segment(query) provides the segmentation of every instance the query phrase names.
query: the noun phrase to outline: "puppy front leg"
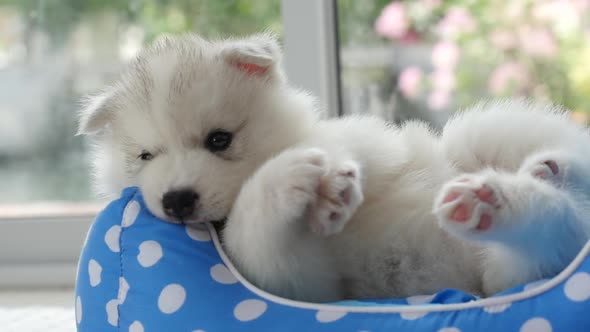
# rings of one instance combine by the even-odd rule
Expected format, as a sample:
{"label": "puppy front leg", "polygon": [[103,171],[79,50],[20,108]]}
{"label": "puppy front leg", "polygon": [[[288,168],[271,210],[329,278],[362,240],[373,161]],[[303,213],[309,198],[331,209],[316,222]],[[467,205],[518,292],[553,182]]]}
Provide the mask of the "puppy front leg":
{"label": "puppy front leg", "polygon": [[360,186],[351,186],[349,182],[358,180],[358,169],[347,163],[331,171],[326,153],[318,149],[294,149],[282,153],[262,166],[252,178],[245,183],[230,214],[224,233],[224,243],[231,257],[245,275],[258,286],[268,291],[284,297],[309,301],[330,301],[342,298],[339,274],[330,257],[325,239],[310,231],[326,235],[334,233],[342,229],[352,214],[351,209],[355,209],[362,200]]}

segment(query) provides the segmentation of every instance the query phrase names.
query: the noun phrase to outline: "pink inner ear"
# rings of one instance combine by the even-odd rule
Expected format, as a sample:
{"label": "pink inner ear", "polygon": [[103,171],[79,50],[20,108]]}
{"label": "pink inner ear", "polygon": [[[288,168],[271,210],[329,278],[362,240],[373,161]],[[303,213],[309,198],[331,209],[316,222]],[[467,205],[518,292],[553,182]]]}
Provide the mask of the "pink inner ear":
{"label": "pink inner ear", "polygon": [[250,63],[239,62],[235,62],[236,67],[245,72],[248,74],[255,75],[263,75],[267,72],[268,68],[269,67],[265,67]]}

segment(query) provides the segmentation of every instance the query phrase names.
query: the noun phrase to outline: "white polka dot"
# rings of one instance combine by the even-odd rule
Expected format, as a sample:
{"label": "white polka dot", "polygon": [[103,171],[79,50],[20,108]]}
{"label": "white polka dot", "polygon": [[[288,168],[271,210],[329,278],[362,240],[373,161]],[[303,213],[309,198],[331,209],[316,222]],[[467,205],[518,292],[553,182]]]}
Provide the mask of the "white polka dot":
{"label": "white polka dot", "polygon": [[413,296],[406,298],[406,300],[410,305],[414,305],[431,303],[431,302],[434,298],[436,294],[432,295],[419,295]]}
{"label": "white polka dot", "polygon": [[114,225],[105,233],[105,237],[104,239],[106,244],[111,251],[116,253],[120,252],[119,241],[121,229],[122,228],[118,225]]}
{"label": "white polka dot", "polygon": [[524,323],[520,329],[520,332],[553,332],[552,327],[550,323],[545,319],[543,318],[537,317],[528,320]]}
{"label": "white polka dot", "polygon": [[158,306],[160,310],[164,313],[169,314],[176,312],[184,304],[186,297],[186,291],[181,285],[177,284],[170,284],[165,287],[161,292],[158,299]]}
{"label": "white polka dot", "polygon": [[585,301],[590,298],[590,274],[583,272],[578,272],[569,278],[565,285],[564,290],[565,294],[570,300],[578,302]]}
{"label": "white polka dot", "polygon": [[524,289],[525,291],[536,288],[544,284],[549,280],[547,279],[544,279],[536,281],[526,284],[524,287]]}
{"label": "white polka dot", "polygon": [[123,214],[122,221],[121,225],[124,227],[128,227],[132,225],[135,221],[140,211],[140,206],[138,202],[134,200],[130,202],[129,202],[125,208]]}
{"label": "white polka dot", "polygon": [[83,315],[81,297],[79,296],[76,297],[75,306],[75,312],[76,320],[79,325],[82,320],[82,313]]}
{"label": "white polka dot", "polygon": [[140,265],[144,267],[150,267],[156,264],[160,259],[163,255],[162,248],[158,242],[151,240],[147,240],[149,241],[145,241],[139,245],[139,253],[137,259]]}
{"label": "white polka dot", "polygon": [[216,264],[210,269],[210,273],[212,278],[219,283],[224,284],[233,284],[238,282],[238,281],[235,276],[231,273],[225,265],[221,264]]}
{"label": "white polka dot", "polygon": [[239,303],[234,309],[234,314],[235,318],[239,320],[244,322],[253,320],[261,316],[265,312],[267,308],[267,304],[263,301],[255,299],[248,299],[250,300],[245,300]]}
{"label": "white polka dot", "polygon": [[101,266],[98,262],[93,259],[89,260],[88,269],[89,276],[90,282],[90,286],[95,287],[100,284],[101,280],[102,267]]}
{"label": "white polka dot", "polygon": [[499,313],[503,312],[511,306],[511,303],[506,303],[508,304],[503,304],[488,306],[484,307],[483,310],[488,313]]}
{"label": "white polka dot", "polygon": [[443,328],[439,330],[437,331],[439,332],[461,332],[461,330],[455,327],[445,327],[447,328]]}
{"label": "white polka dot", "polygon": [[108,323],[113,326],[117,326],[118,324],[118,304],[119,304],[117,299],[115,299],[108,301],[106,305],[107,319]]}
{"label": "white polka dot", "polygon": [[144,328],[140,321],[135,320],[129,327],[129,332],[144,332]]}
{"label": "white polka dot", "polygon": [[211,237],[209,231],[206,229],[198,228],[198,226],[192,226],[186,225],[185,230],[187,234],[190,238],[194,240],[203,242],[210,241]]}
{"label": "white polka dot", "polygon": [[127,294],[130,287],[124,277],[120,277],[119,279],[119,283],[118,300],[120,304],[124,303],[126,299]]}
{"label": "white polka dot", "polygon": [[323,311],[321,310],[316,313],[316,318],[319,322],[326,323],[333,322],[338,320],[346,316],[347,312],[343,311]]}
{"label": "white polka dot", "polygon": [[428,313],[426,312],[405,312],[400,314],[401,318],[407,320],[413,320],[418,319],[425,316]]}

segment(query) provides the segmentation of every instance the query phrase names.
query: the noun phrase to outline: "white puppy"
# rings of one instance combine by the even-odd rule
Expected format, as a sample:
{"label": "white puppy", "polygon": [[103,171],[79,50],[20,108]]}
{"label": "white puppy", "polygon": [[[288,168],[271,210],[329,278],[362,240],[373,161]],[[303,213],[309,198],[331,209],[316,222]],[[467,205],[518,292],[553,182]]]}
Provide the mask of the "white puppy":
{"label": "white puppy", "polygon": [[240,40],[209,41],[193,36],[164,38],[140,54],[117,83],[89,101],[80,118],[80,134],[94,134],[96,179],[103,192],[116,193],[126,186],[139,186],[152,213],[171,222],[197,223],[228,218],[223,235],[226,249],[244,275],[262,288],[282,296],[309,301],[326,301],[363,297],[396,297],[429,293],[451,287],[486,295],[514,285],[552,275],[564,267],[589,237],[588,205],[590,158],[590,139],[586,131],[554,108],[520,101],[483,104],[452,119],[439,136],[422,123],[410,122],[399,129],[373,117],[351,117],[321,121],[310,97],[288,86],[280,69],[280,52],[275,40],[263,34]]}

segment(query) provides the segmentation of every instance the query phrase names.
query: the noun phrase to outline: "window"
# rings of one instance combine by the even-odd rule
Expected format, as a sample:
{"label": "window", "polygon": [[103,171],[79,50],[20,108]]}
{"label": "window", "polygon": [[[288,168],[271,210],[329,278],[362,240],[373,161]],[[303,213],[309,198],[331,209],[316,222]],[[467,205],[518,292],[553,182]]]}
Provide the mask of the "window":
{"label": "window", "polygon": [[93,195],[86,154],[88,148],[83,137],[75,137],[80,98],[86,94],[95,92],[114,80],[125,63],[134,57],[141,47],[162,33],[196,32],[207,37],[242,35],[269,29],[282,34],[280,2],[276,0],[257,1],[251,0],[148,0],[126,1],[110,0],[88,1],[66,0],[7,0],[0,2],[0,184],[0,287],[73,286],[77,257],[87,229],[95,213],[106,203]]}
{"label": "window", "polygon": [[141,47],[161,33],[195,31],[207,36],[225,36],[229,34],[247,34],[268,27],[280,33],[279,3],[275,1],[70,1],[15,1],[3,1],[0,10],[0,95],[0,181],[0,203],[4,206],[0,212],[15,214],[14,208],[8,209],[5,204],[55,201],[76,202],[94,200],[90,186],[83,139],[74,136],[80,97],[97,91],[116,77],[124,63],[133,57]]}
{"label": "window", "polygon": [[572,110],[574,118],[584,123],[588,121],[590,85],[590,2],[582,0],[564,0],[528,1],[522,0],[482,1],[452,1],[430,0],[404,1],[378,0],[361,1],[337,0],[340,43],[340,72],[344,113],[367,113],[376,114],[397,122],[412,118],[424,119],[436,126],[442,125],[454,111],[470,105],[480,98],[511,96],[526,96],[540,100],[547,100],[563,105]]}

